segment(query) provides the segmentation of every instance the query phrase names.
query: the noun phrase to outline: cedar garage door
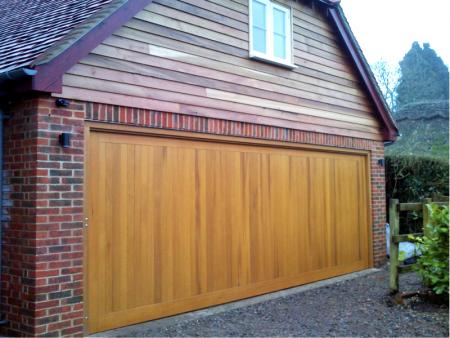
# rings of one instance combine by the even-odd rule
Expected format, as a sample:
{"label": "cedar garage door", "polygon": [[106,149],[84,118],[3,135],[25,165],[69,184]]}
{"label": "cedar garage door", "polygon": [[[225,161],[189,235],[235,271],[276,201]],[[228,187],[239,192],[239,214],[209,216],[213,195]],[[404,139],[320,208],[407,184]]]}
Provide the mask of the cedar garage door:
{"label": "cedar garage door", "polygon": [[192,310],[281,289],[363,269],[370,266],[370,248],[367,163],[365,154],[298,149],[272,145],[228,143],[219,140],[207,141],[101,131],[89,132],[87,174],[87,215],[89,222],[87,233],[87,322],[89,332],[95,332]]}

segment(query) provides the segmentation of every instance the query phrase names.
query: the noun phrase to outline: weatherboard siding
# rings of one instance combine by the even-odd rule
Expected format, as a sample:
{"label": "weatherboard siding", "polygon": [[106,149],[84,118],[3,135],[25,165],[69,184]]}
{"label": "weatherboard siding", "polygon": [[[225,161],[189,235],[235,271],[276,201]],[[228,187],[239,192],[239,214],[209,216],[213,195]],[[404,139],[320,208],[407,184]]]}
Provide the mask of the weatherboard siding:
{"label": "weatherboard siding", "polygon": [[224,1],[214,0],[158,0],[148,6],[106,40],[64,75],[62,96],[67,98],[201,116],[218,118],[376,140],[381,140],[380,124],[374,114],[374,109],[361,85],[351,62],[340,43],[336,32],[328,23],[324,15],[301,2],[280,1],[293,6],[294,48],[295,64],[299,67],[292,70],[248,58],[248,16],[247,0]]}

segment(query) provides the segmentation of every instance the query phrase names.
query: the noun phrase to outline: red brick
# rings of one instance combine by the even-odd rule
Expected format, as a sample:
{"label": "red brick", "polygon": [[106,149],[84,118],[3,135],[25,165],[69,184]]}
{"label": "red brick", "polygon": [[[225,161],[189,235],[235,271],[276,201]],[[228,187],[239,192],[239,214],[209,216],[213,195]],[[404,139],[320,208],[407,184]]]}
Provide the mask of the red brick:
{"label": "red brick", "polygon": [[71,321],[69,320],[65,320],[67,321],[61,321],[57,323],[53,323],[48,325],[48,330],[50,331],[54,331],[70,327],[71,325]]}

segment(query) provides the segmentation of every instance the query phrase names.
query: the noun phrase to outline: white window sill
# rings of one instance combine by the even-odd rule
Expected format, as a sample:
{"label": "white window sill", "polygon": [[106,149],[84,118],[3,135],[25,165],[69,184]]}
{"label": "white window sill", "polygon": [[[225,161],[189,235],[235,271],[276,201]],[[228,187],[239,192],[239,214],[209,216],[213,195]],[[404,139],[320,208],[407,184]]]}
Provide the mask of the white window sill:
{"label": "white window sill", "polygon": [[255,55],[249,54],[250,59],[256,60],[276,65],[289,69],[295,69],[299,67],[291,63],[280,61],[266,57]]}

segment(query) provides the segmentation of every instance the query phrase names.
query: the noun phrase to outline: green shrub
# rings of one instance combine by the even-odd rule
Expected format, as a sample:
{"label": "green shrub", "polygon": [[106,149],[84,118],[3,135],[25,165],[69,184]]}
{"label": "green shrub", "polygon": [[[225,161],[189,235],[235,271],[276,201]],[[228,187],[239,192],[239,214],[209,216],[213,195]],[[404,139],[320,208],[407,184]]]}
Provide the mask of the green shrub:
{"label": "green shrub", "polygon": [[448,206],[440,207],[435,204],[426,205],[430,215],[429,222],[425,227],[423,237],[418,237],[414,238],[418,248],[422,254],[418,259],[414,268],[422,277],[424,284],[429,287],[437,294],[449,294],[449,210]]}
{"label": "green shrub", "polygon": [[[433,194],[449,196],[449,166],[447,161],[435,158],[405,155],[392,155],[386,157],[386,191],[387,205],[390,198],[397,198],[401,203],[412,202],[419,202],[426,198],[431,198]],[[400,233],[415,233],[422,232],[422,217],[421,212],[402,212],[400,216]]]}

